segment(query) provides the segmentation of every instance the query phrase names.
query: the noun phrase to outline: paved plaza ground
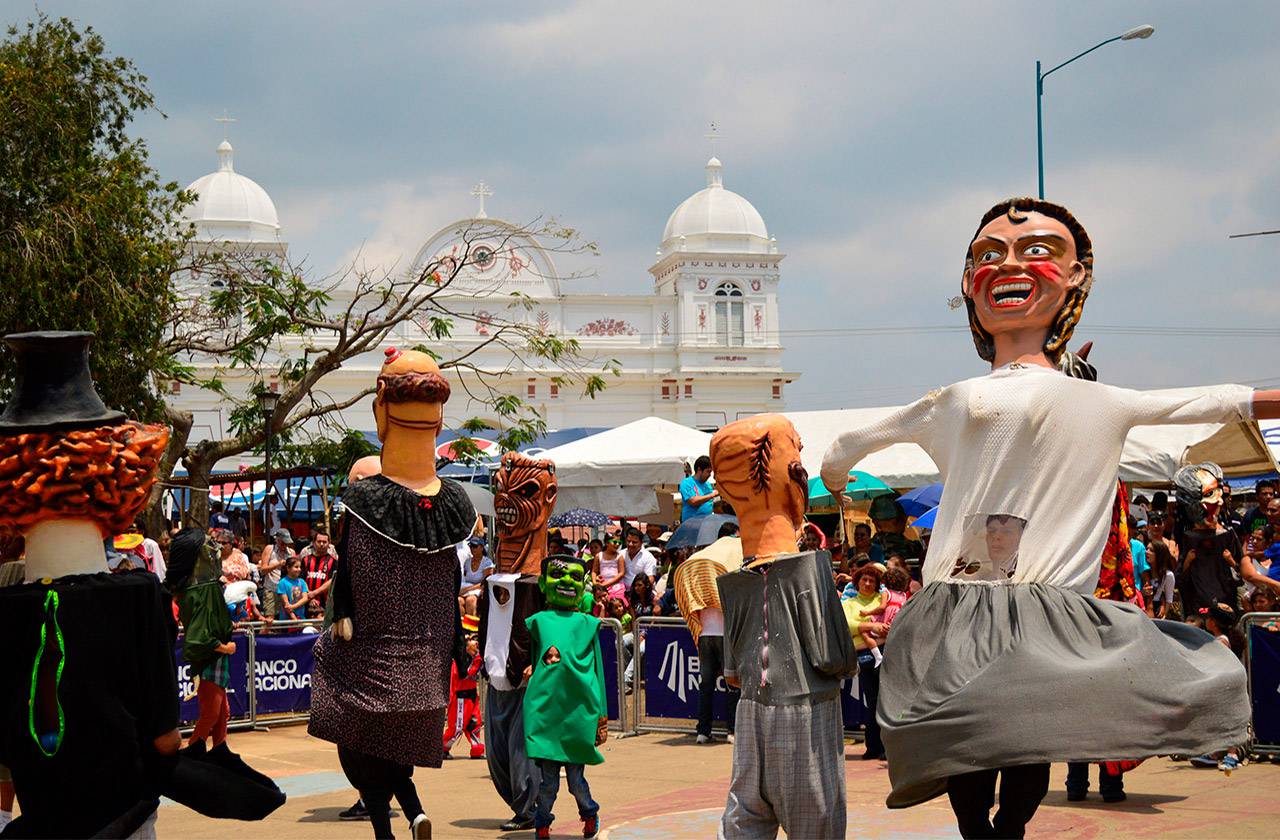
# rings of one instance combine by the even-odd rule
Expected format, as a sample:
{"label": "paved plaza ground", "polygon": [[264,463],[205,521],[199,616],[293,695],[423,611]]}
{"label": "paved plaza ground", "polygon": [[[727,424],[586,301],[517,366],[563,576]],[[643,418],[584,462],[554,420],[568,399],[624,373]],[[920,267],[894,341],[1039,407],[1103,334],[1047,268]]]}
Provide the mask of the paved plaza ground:
{"label": "paved plaza ground", "polygon": [[[1031,825],[1029,835],[1074,838],[1137,837],[1275,837],[1280,823],[1280,799],[1270,794],[1280,787],[1280,765],[1253,762],[1229,777],[1158,758],[1126,776],[1128,802],[1106,806],[1094,794],[1084,803],[1067,803],[1063,789],[1065,766],[1054,766],[1051,791]],[[714,837],[730,774],[732,746],[725,743],[700,746],[684,735],[651,734],[619,739],[612,737],[604,748],[607,763],[587,771],[609,840]],[[229,837],[310,838],[372,838],[368,823],[339,823],[336,814],[356,800],[342,775],[332,745],[308,737],[303,726],[292,725],[265,732],[232,733],[231,746],[257,768],[279,780],[290,800],[262,826],[212,821],[175,805],[162,806],[158,827],[159,837],[189,840],[224,840]],[[485,762],[459,758],[437,771],[419,770],[415,778],[438,838],[498,838],[497,826],[510,816],[488,780]],[[958,838],[945,798],[905,811],[890,812],[882,805],[889,786],[883,763],[857,761],[861,745],[846,749],[850,838]],[[555,837],[580,837],[571,797],[562,786]],[[398,820],[398,836],[407,836],[407,822]],[[532,831],[504,836],[531,839]]]}

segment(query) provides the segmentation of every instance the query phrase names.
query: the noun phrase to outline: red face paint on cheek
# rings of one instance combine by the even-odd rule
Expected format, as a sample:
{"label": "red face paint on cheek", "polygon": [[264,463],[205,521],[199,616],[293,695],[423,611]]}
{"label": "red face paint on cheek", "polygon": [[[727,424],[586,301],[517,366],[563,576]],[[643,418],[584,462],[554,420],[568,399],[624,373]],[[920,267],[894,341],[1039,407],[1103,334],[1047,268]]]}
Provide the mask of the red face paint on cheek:
{"label": "red face paint on cheek", "polygon": [[1060,269],[1055,263],[1047,261],[1036,261],[1027,263],[1027,270],[1044,280],[1053,283],[1060,283],[1062,280],[1062,274]]}
{"label": "red face paint on cheek", "polygon": [[982,291],[984,286],[997,271],[997,267],[992,265],[979,267],[973,274],[973,286],[972,295],[977,297]]}

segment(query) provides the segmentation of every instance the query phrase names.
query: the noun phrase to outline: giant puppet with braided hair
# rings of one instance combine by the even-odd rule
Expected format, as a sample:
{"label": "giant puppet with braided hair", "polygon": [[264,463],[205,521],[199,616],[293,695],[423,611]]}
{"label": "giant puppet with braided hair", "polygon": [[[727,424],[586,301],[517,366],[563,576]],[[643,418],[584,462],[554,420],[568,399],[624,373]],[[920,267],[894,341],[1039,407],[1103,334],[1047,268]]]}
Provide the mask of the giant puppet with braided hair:
{"label": "giant puppet with braided hair", "polygon": [[339,525],[331,629],[317,641],[309,734],[336,743],[341,766],[369,811],[376,837],[391,837],[390,800],[394,794],[411,823],[414,837],[429,837],[431,829],[412,782],[414,766],[441,767],[443,753],[442,735],[450,693],[451,663],[457,662],[461,672],[468,666],[457,598],[461,576],[455,545],[474,532],[477,516],[461,485],[435,475],[435,445],[451,387],[427,353],[389,348],[378,377],[373,410],[381,444],[381,472],[351,483],[341,496],[346,511]]}
{"label": "giant puppet with braided hair", "polygon": [[[824,455],[821,479],[834,494],[843,491],[849,468],[869,454],[897,442],[917,442],[936,462],[946,483],[923,575],[925,586],[898,615],[882,668],[878,711],[892,779],[889,807],[909,807],[947,792],[963,836],[1021,836],[1047,789],[1049,762],[1174,753],[1200,753],[1242,741],[1249,715],[1243,668],[1226,650],[1194,627],[1151,621],[1134,606],[1093,597],[1108,535],[1121,450],[1130,428],[1139,425],[1222,422],[1280,416],[1280,392],[1226,385],[1205,391],[1138,392],[1065,376],[1056,366],[1080,317],[1093,277],[1093,246],[1082,225],[1062,206],[1034,198],[1003,200],[984,214],[965,254],[961,285],[977,352],[993,368],[988,374],[941,388],[878,422],[841,434]],[[1015,565],[999,563],[988,540],[991,525],[1012,522],[1019,523]],[[1123,719],[1098,718],[1098,698],[1127,709]],[[990,818],[997,775],[1002,775],[999,813]]]}
{"label": "giant puppet with braided hair", "polygon": [[727,683],[742,688],[736,712],[732,777],[720,833],[728,839],[774,837],[780,826],[789,837],[834,838],[845,836],[846,812],[843,729],[839,691],[844,678],[857,672],[858,660],[825,554],[798,551],[796,540],[808,503],[808,476],[800,461],[801,441],[788,419],[773,413],[729,423],[711,438],[710,453],[721,496],[732,504],[739,519],[744,568],[718,576],[717,587],[724,614],[724,675]]}

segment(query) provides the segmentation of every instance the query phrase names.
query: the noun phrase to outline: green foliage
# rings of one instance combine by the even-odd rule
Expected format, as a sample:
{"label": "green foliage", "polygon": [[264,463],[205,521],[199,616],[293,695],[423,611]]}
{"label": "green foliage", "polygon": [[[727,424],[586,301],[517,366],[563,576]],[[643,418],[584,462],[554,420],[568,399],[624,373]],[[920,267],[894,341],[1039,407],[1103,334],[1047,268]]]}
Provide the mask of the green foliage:
{"label": "green foliage", "polygon": [[379,449],[360,432],[352,429],[344,429],[336,439],[331,437],[310,437],[306,440],[282,446],[273,456],[273,468],[280,469],[305,466],[333,469],[336,482],[344,482],[353,464],[361,458],[379,453]]}
{"label": "green foliage", "polygon": [[[155,106],[145,78],[126,58],[109,56],[102,39],[89,27],[82,32],[68,19],[53,21],[42,14],[23,27],[11,27],[0,45],[0,332],[69,328],[96,332],[92,366],[98,389],[106,402],[135,416],[155,418],[161,409],[153,375],[170,378],[179,365],[160,345],[165,321],[173,301],[170,279],[182,260],[188,233],[180,212],[193,199],[174,183],[163,183],[149,165],[146,144],[125,132],[136,113]],[[0,395],[12,385],[11,358],[0,354]]]}

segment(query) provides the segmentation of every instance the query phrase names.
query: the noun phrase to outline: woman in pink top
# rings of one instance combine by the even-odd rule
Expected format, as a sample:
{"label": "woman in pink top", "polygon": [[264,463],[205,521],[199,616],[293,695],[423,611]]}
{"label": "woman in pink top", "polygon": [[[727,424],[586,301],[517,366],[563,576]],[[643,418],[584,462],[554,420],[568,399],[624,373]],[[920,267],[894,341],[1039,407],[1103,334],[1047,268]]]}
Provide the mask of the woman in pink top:
{"label": "woman in pink top", "polygon": [[249,563],[246,556],[234,546],[233,537],[230,531],[219,529],[214,532],[214,539],[219,545],[222,569],[222,575],[224,583],[232,583],[249,579],[250,573]]}

